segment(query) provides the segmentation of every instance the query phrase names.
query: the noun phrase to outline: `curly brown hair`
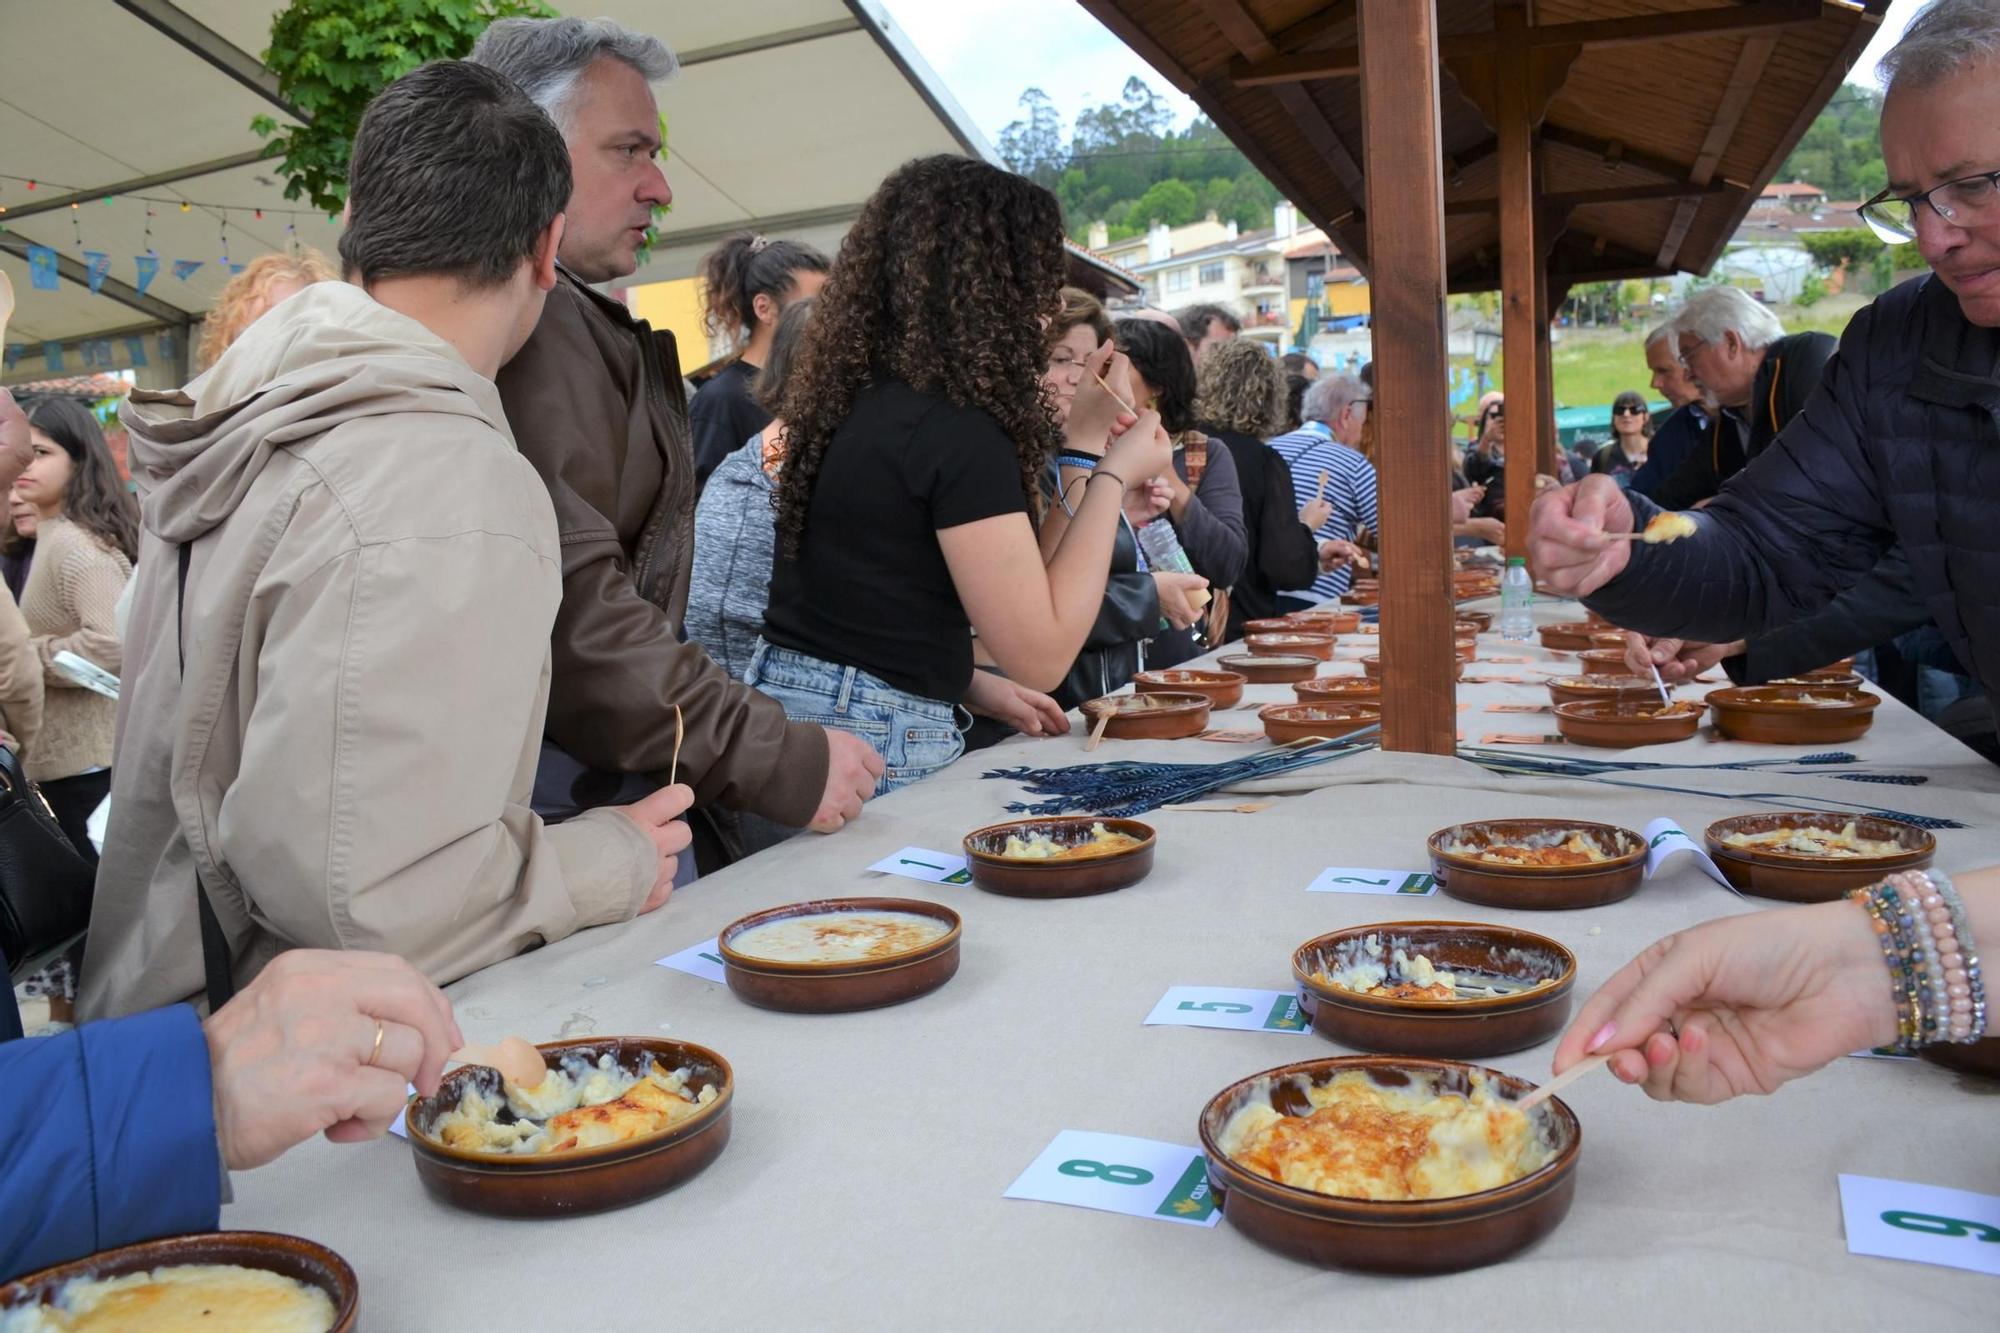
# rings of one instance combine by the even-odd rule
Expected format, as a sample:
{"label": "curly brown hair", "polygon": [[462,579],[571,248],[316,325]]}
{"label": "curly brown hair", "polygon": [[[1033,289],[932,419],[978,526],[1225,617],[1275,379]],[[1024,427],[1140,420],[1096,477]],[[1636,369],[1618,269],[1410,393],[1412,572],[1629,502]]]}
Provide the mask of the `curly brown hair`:
{"label": "curly brown hair", "polygon": [[1257,340],[1240,338],[1213,345],[1198,370],[1196,412],[1198,420],[1212,427],[1258,438],[1268,438],[1282,419],[1285,405],[1283,374],[1278,362]]}
{"label": "curly brown hair", "polygon": [[1023,499],[1036,510],[1038,476],[1062,436],[1042,379],[1066,269],[1060,206],[1050,192],[1019,176],[973,159],[942,155],[912,160],[884,179],[844,239],[807,328],[777,413],[787,425],[788,455],[777,498],[777,529],[785,556],[796,557],[823,458],[863,386],[890,378],[987,412],[1018,447]]}

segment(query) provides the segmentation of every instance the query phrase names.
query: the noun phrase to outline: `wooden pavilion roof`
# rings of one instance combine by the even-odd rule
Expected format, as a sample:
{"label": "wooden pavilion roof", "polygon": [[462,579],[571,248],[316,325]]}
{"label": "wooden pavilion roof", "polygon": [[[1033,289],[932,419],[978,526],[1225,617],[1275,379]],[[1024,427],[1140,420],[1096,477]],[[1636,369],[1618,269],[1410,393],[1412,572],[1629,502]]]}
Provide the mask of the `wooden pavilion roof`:
{"label": "wooden pavilion roof", "polygon": [[[1547,110],[1540,128],[1538,200],[1554,299],[1574,283],[1706,271],[1873,35],[1887,0],[1529,0],[1536,91]],[[1358,47],[1359,0],[1079,0],[1188,96],[1366,272],[1370,270]],[[1494,0],[1437,0],[1447,281],[1453,292],[1500,286]]]}

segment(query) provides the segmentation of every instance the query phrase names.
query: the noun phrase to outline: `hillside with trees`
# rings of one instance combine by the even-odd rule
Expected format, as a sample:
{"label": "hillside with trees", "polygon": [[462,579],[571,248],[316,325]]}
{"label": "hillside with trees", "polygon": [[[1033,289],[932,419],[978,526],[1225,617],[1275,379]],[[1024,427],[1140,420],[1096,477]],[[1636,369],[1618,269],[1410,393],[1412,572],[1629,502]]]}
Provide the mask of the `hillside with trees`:
{"label": "hillside with trees", "polygon": [[1279,193],[1205,116],[1182,129],[1174,129],[1172,110],[1145,81],[1134,76],[1126,82],[1119,100],[1085,109],[1066,127],[1054,102],[1039,88],[1028,88],[1019,99],[1022,115],[1001,132],[998,148],[1010,167],[1052,190],[1061,202],[1071,237],[1083,241],[1093,221],[1107,222],[1113,240],[1141,234],[1155,221],[1175,226],[1199,220],[1211,211],[1246,230],[1268,226]]}

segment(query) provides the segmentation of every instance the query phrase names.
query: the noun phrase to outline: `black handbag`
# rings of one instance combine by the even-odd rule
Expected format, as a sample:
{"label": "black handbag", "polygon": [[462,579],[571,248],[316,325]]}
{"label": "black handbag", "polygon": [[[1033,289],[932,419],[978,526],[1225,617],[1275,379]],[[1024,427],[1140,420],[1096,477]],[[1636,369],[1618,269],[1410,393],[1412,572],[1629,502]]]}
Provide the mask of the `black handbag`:
{"label": "black handbag", "polygon": [[76,851],[36,785],[28,780],[14,751],[0,746],[0,946],[12,979],[17,980],[45,965],[82,937],[89,922],[96,869]]}

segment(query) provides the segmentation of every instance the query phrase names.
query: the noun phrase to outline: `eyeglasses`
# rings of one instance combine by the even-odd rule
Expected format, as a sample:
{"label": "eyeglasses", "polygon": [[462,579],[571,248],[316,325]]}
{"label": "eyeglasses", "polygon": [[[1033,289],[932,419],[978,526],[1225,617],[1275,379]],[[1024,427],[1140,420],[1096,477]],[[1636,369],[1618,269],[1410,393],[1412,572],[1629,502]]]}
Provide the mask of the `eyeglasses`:
{"label": "eyeglasses", "polygon": [[1500,418],[1504,418],[1504,405],[1496,404],[1487,409],[1484,419],[1490,420]]}
{"label": "eyeglasses", "polygon": [[1958,178],[1910,196],[1895,196],[1886,190],[1860,205],[1859,214],[1879,239],[1892,246],[1917,240],[1916,218],[1919,206],[1927,204],[1942,220],[1961,227],[1976,227],[2000,222],[2000,170]]}
{"label": "eyeglasses", "polygon": [[1627,415],[1642,416],[1646,415],[1646,410],[1643,406],[1633,405],[1625,405],[1614,408],[1614,415]]}

